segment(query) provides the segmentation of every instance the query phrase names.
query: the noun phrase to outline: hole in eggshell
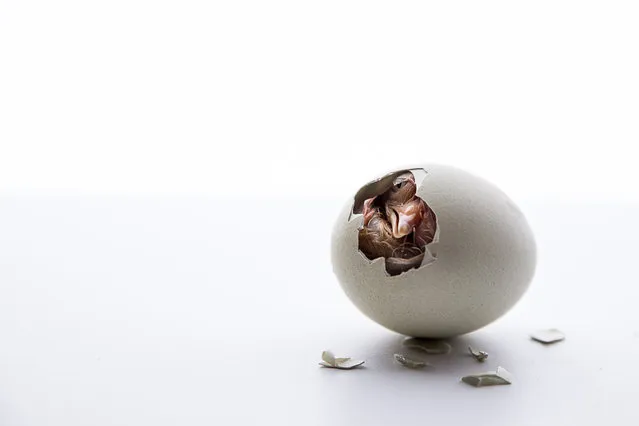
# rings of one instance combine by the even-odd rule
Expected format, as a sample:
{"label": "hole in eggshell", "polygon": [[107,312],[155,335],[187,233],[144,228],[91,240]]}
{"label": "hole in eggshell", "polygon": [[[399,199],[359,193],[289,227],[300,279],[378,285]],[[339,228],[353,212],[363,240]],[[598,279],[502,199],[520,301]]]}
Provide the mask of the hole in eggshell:
{"label": "hole in eggshell", "polygon": [[358,249],[370,261],[381,257],[385,259],[385,270],[392,277],[431,263],[436,259],[426,246],[434,241],[437,230],[437,219],[435,214],[425,201],[416,195],[427,172],[423,169],[408,169],[391,173],[362,187],[355,196],[351,215],[364,215],[363,223],[358,232]]}

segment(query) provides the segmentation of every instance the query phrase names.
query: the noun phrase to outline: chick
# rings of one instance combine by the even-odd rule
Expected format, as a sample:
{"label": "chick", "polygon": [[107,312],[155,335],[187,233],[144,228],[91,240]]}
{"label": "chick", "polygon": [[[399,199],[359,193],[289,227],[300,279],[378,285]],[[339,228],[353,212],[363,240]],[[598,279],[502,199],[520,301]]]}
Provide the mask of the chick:
{"label": "chick", "polygon": [[397,177],[390,188],[378,196],[365,200],[363,207],[364,223],[359,235],[359,248],[370,260],[379,257],[385,257],[387,271],[392,275],[397,275],[410,269],[419,267],[424,257],[425,245],[433,241],[436,228],[435,215],[422,199],[416,196],[417,187],[412,173],[408,172]]}

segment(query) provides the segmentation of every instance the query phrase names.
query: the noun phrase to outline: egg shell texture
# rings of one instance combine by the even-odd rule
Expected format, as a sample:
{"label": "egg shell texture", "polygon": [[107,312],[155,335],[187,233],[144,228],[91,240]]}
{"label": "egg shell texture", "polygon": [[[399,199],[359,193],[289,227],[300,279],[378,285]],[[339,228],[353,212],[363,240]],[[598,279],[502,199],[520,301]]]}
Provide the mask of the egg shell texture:
{"label": "egg shell texture", "polygon": [[358,230],[364,221],[362,215],[352,215],[353,199],[349,200],[340,214],[333,230],[332,241],[332,257],[333,269],[345,293],[364,314],[380,324],[399,333],[417,337],[444,338],[471,332],[490,323],[504,314],[522,297],[533,277],[536,263],[536,248],[533,234],[523,214],[507,195],[487,181],[459,169],[441,165],[425,165],[426,176],[418,187],[417,195],[425,201],[437,215],[437,240],[427,246],[435,260],[397,276],[389,276],[385,270],[383,257],[370,261],[358,250]]}

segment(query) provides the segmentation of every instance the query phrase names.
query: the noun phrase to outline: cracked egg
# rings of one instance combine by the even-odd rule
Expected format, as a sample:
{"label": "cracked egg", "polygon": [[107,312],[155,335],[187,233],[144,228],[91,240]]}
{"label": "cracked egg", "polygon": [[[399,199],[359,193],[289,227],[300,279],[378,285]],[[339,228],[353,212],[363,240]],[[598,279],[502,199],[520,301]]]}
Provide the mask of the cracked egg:
{"label": "cracked egg", "polygon": [[489,182],[456,168],[439,165],[428,165],[392,172],[363,186],[347,203],[337,220],[332,234],[332,256],[333,270],[346,294],[363,313],[378,323],[396,332],[414,337],[437,338],[451,337],[479,329],[503,315],[522,297],[533,277],[536,263],[536,248],[533,234],[522,212],[505,194]]}

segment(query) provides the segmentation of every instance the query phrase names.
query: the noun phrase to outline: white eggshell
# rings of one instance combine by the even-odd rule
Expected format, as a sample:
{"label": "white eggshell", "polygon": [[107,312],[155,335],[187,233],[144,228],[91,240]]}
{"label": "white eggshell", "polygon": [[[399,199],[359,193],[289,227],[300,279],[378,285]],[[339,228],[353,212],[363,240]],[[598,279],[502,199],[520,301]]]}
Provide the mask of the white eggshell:
{"label": "white eggshell", "polygon": [[474,331],[492,322],[508,311],[521,297],[528,287],[534,274],[536,262],[536,247],[533,234],[522,212],[503,192],[487,181],[459,169],[441,165],[425,165],[411,170],[423,169],[426,173],[421,184],[418,178],[417,195],[429,205],[437,216],[437,233],[435,241],[426,247],[434,257],[428,263],[428,253],[421,267],[395,276],[387,275],[383,257],[370,261],[358,250],[358,230],[363,222],[362,214],[352,214],[354,199],[350,199],[337,219],[332,236],[332,257],[333,269],[345,293],[363,313],[378,323],[398,333],[416,337],[439,338],[450,337]]}

